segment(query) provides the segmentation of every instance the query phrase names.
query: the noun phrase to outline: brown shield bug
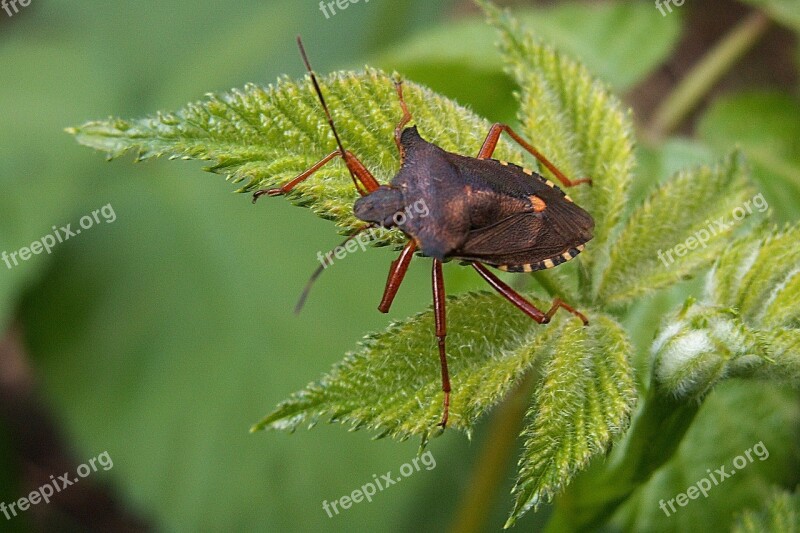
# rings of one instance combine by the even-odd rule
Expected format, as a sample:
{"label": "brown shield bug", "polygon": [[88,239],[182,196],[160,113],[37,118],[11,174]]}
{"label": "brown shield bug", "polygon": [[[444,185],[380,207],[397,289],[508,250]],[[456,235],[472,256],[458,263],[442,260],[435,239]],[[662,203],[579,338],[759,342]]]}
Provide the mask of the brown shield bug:
{"label": "brown shield bug", "polygon": [[[376,226],[399,229],[410,238],[398,258],[392,262],[379,310],[388,312],[415,252],[432,258],[433,303],[444,399],[441,427],[447,424],[451,390],[446,357],[446,314],[442,261],[456,259],[471,265],[495,290],[539,324],[547,323],[560,307],[589,324],[585,316],[556,297],[547,313],[543,312],[493,274],[486,265],[508,272],[529,272],[552,268],[575,257],[592,237],[594,222],[591,216],[576,204],[553,183],[535,172],[503,161],[490,159],[503,131],[531,154],[566,187],[592,182],[588,179],[570,180],[539,152],[506,124],[493,124],[476,158],[448,152],[423,139],[415,126],[406,127],[412,117],[403,98],[402,83],[396,80],[396,90],[403,114],[395,129],[395,139],[401,159],[401,168],[388,185],[381,185],[355,155],[344,148],[302,44],[298,36],[300,52],[338,147],[311,167],[280,187],[254,192],[253,202],[263,195],[276,196],[285,194],[335,158],[343,159],[361,196],[354,204],[354,215],[368,224],[357,233]],[[420,203],[427,206],[428,217],[398,217],[406,208]],[[301,306],[311,284],[321,272],[320,267],[312,277],[301,298]]]}

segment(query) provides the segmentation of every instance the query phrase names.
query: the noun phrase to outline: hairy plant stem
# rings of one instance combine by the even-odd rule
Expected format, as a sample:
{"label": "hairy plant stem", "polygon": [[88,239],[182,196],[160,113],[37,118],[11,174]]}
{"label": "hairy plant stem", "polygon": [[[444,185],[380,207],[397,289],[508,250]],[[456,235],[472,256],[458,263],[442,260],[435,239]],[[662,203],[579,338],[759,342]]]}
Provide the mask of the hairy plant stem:
{"label": "hairy plant stem", "polygon": [[700,408],[700,403],[683,401],[667,396],[652,383],[624,439],[614,447],[605,461],[598,460],[587,470],[573,480],[564,493],[557,498],[553,515],[545,531],[551,532],[594,530],[607,521],[635,490],[648,481],[654,472],[669,461],[679,446]]}
{"label": "hairy plant stem", "polygon": [[723,75],[755,44],[768,28],[770,23],[769,18],[760,11],[755,11],[741,22],[702,58],[657,109],[651,122],[645,133],[650,140],[657,141],[663,138],[679,127],[686,117],[700,102]]}

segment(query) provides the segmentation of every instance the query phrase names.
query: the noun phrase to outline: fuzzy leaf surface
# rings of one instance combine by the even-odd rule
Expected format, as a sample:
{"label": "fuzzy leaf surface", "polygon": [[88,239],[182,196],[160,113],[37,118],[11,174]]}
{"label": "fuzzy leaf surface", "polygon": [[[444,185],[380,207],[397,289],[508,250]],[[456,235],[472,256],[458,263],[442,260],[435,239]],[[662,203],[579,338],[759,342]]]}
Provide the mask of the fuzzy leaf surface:
{"label": "fuzzy leaf surface", "polygon": [[653,344],[654,372],[660,384],[673,395],[701,397],[721,379],[732,377],[755,377],[796,385],[800,384],[800,252],[795,245],[800,229],[796,226],[782,231],[775,231],[766,235],[759,233],[740,240],[720,256],[708,277],[706,286],[707,302],[699,306],[690,300],[676,318],[667,323]]}
{"label": "fuzzy leaf surface", "polygon": [[[396,438],[424,435],[439,422],[442,410],[442,393],[437,343],[433,331],[434,318],[430,310],[390,326],[386,331],[367,336],[357,351],[351,353],[319,381],[292,396],[257,425],[256,429],[294,429],[302,423],[314,423],[325,415],[356,428],[372,429]],[[546,326],[539,326],[496,294],[473,293],[448,298],[448,363],[454,391],[451,400],[449,426],[468,430],[480,416],[503,397],[536,361],[547,358],[554,348],[553,342],[570,322],[580,322],[565,313]],[[545,307],[547,302],[534,302]]]}
{"label": "fuzzy leaf surface", "polygon": [[629,360],[631,350],[626,332],[610,317],[599,314],[587,328],[571,321],[553,343],[553,356],[547,363],[542,381],[534,395],[533,404],[527,414],[529,422],[523,434],[525,441],[517,482],[514,488],[516,504],[505,527],[513,525],[517,518],[542,503],[551,501],[553,497],[577,472],[585,467],[594,455],[605,453],[614,438],[625,429],[636,397],[632,371]]}
{"label": "fuzzy leaf surface", "polygon": [[781,231],[776,230],[766,234],[758,233],[738,241],[720,256],[713,270],[709,275],[706,286],[707,297],[712,303],[736,309],[746,323],[759,327],[800,327],[800,249],[797,245],[800,234],[800,226],[796,225]]}
{"label": "fuzzy leaf surface", "polygon": [[[738,207],[742,206],[753,194],[748,184],[741,155],[733,154],[723,162],[713,167],[704,166],[688,171],[680,172],[649,195],[642,206],[635,210],[617,238],[611,251],[610,262],[599,283],[597,299],[609,305],[624,305],[646,293],[665,287],[698,272],[701,268],[709,266],[727,244],[729,236],[740,224]],[[744,217],[750,214],[743,208]]]}

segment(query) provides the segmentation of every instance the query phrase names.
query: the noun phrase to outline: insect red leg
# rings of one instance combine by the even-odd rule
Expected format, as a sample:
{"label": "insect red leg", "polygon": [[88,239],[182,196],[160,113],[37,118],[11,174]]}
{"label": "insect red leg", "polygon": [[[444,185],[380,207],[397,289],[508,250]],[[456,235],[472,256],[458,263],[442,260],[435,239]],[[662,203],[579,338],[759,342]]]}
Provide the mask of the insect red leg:
{"label": "insect red leg", "polygon": [[395,80],[395,87],[403,113],[402,117],[395,129],[395,140],[402,159],[405,157],[405,152],[402,146],[401,141],[402,132],[405,127],[412,118],[403,96],[402,84],[402,80]]}
{"label": "insect red leg", "polygon": [[558,298],[554,298],[550,310],[545,314],[548,320],[552,317],[559,308],[562,308],[576,316],[583,321],[584,325],[588,325],[588,320],[585,315],[575,309]]}
{"label": "insect red leg", "polygon": [[548,323],[554,314],[559,308],[563,308],[576,316],[583,321],[584,325],[588,325],[588,321],[587,317],[559,299],[555,298],[550,309],[544,313],[497,277],[482,264],[474,261],[472,265],[479,274],[496,290],[503,296],[527,315],[540,324]]}
{"label": "insect red leg", "polygon": [[262,195],[267,194],[271,196],[285,194],[330,161],[338,154],[344,159],[357,190],[362,196],[379,188],[377,181],[361,162],[350,152],[345,149],[323,95],[318,81],[309,61],[300,36],[297,36],[297,42],[301,56],[311,79],[313,87],[322,107],[336,142],[338,149],[327,156],[280,188],[256,191],[253,198],[254,202]]}
{"label": "insect red leg", "polygon": [[412,240],[406,244],[401,253],[392,263],[382,299],[378,307],[379,311],[387,314],[407,271],[410,262],[416,249],[416,243]]}
{"label": "insect red leg", "polygon": [[445,293],[442,269],[442,262],[434,258],[433,263],[432,278],[435,324],[436,334],[441,365],[442,387],[444,393],[443,414],[439,425],[445,429],[448,420],[450,401],[450,394],[451,390],[446,355],[446,348],[445,339],[447,334],[446,328]]}
{"label": "insect red leg", "polygon": [[262,195],[273,196],[284,195],[291,191],[294,187],[309,177],[341,153],[337,149],[327,155],[322,159],[311,167],[294,178],[280,187],[277,188],[263,189],[254,192],[253,197],[254,204]]}
{"label": "insect red leg", "polygon": [[[364,196],[378,189],[380,185],[371,173],[359,159],[351,152],[346,150],[344,153],[344,160],[351,174],[354,179],[354,183],[359,193]],[[363,188],[359,187],[359,182]]]}
{"label": "insect red leg", "polygon": [[541,153],[506,124],[499,123],[495,123],[491,128],[481,148],[477,157],[479,159],[488,159],[493,153],[499,140],[500,135],[504,131],[521,146],[545,166],[564,186],[569,187],[583,183],[587,183],[591,184],[592,180],[589,178],[584,178],[575,180],[571,180]]}
{"label": "insect red leg", "polygon": [[[327,155],[311,167],[300,174],[280,187],[267,189],[262,189],[254,192],[253,197],[254,204],[262,195],[275,196],[284,195],[288,193],[301,182],[308,178],[340,154],[340,151],[337,149]],[[345,151],[343,158],[354,179],[354,182],[360,194],[364,195],[377,189],[379,185],[377,181],[363,164],[350,151]]]}

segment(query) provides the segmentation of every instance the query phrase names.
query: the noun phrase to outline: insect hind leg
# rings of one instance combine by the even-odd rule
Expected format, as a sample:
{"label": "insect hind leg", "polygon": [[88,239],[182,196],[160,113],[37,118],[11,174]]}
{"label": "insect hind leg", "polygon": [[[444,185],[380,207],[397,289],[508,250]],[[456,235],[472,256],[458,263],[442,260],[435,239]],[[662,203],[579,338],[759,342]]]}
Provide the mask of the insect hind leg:
{"label": "insect hind leg", "polygon": [[495,150],[501,134],[504,131],[515,141],[528,152],[532,155],[545,167],[566,187],[570,187],[584,183],[592,184],[591,178],[583,178],[575,180],[570,179],[542,154],[535,148],[506,124],[500,123],[494,123],[490,129],[477,157],[479,159],[486,159],[491,157]]}
{"label": "insect hind leg", "polygon": [[540,324],[545,324],[549,322],[557,310],[562,308],[579,318],[585,326],[589,323],[587,317],[558,298],[554,298],[551,307],[547,312],[543,312],[488,270],[486,266],[477,262],[473,262],[472,265],[479,274],[497,291],[510,302],[535,321]]}
{"label": "insect hind leg", "polygon": [[442,268],[442,262],[437,259],[433,260],[432,278],[434,309],[435,326],[441,370],[442,390],[444,394],[442,416],[439,426],[446,428],[449,416],[451,388],[446,353],[446,338],[447,334],[446,321],[446,306],[445,291]]}

